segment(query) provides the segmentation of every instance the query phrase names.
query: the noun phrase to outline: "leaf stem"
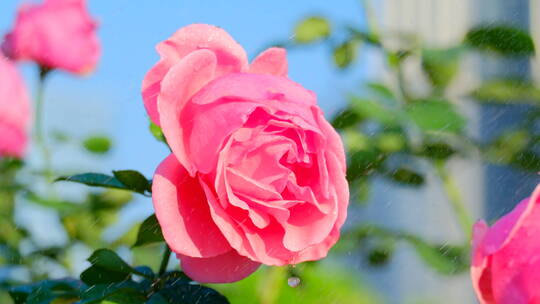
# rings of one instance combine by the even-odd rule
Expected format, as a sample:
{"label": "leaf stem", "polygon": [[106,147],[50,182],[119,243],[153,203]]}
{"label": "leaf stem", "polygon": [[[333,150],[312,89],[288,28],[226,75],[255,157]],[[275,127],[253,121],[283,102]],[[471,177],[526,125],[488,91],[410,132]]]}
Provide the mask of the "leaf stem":
{"label": "leaf stem", "polygon": [[369,32],[374,35],[377,36],[379,35],[379,26],[377,22],[377,16],[369,0],[360,0],[361,4],[365,12],[365,15],[367,20]]}
{"label": "leaf stem", "polygon": [[436,171],[440,178],[454,212],[461,227],[468,240],[472,239],[471,238],[473,221],[463,201],[460,191],[453,178],[449,173],[445,167],[445,163],[442,161],[436,161],[435,164]]}
{"label": "leaf stem", "polygon": [[160,266],[158,274],[160,276],[164,274],[169,263],[169,260],[172,252],[168,245],[166,243],[165,246],[165,250],[163,254],[162,260]]}

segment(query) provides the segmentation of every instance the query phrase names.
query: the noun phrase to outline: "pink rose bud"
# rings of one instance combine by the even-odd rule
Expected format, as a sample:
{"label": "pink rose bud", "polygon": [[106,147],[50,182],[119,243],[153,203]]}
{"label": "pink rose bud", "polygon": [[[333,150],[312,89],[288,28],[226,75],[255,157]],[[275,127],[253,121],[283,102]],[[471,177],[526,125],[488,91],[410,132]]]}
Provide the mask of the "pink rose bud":
{"label": "pink rose bud", "polygon": [[519,204],[508,214],[499,219],[491,228],[485,222],[480,221],[475,224],[473,232],[473,249],[471,275],[474,287],[481,304],[527,304],[540,303],[540,184],[530,197],[524,200]]}
{"label": "pink rose bud", "polygon": [[0,54],[0,157],[10,156],[22,158],[26,149],[28,138],[28,132],[31,116],[29,99],[22,79],[14,64]]}
{"label": "pink rose bud", "polygon": [[280,266],[324,258],[337,240],[346,217],[349,198],[344,150],[340,137],[324,117],[317,103],[315,94],[287,78],[286,50],[279,48],[269,48],[249,64],[244,49],[222,29],[210,25],[196,24],[182,28],[170,38],[157,46],[161,59],[144,78],[142,94],[150,118],[161,127],[173,153],[161,163],[155,174],[153,185],[153,200],[157,216],[167,243],[180,259],[183,271],[196,281],[218,283],[237,281],[254,272],[260,264]]}
{"label": "pink rose bud", "polygon": [[95,68],[100,54],[100,48],[96,32],[96,23],[88,13],[84,0],[44,0],[43,4],[25,4],[21,6],[18,12],[13,30],[7,34],[1,48],[7,57],[16,60],[28,60],[33,61],[45,68],[52,69],[60,69],[77,74],[87,74]]}

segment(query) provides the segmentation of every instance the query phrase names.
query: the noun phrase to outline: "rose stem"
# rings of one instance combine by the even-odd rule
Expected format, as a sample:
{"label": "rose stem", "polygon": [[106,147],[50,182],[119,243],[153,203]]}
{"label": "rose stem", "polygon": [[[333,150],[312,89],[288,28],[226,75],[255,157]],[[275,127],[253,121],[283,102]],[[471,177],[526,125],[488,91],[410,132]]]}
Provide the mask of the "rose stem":
{"label": "rose stem", "polygon": [[51,182],[53,178],[53,175],[51,163],[51,156],[45,140],[43,121],[44,112],[43,108],[44,100],[44,92],[45,84],[47,76],[51,70],[44,67],[40,67],[39,79],[37,87],[36,100],[35,127],[35,135],[36,143],[41,151],[43,161],[44,171],[45,176],[48,182]]}
{"label": "rose stem", "polygon": [[445,164],[443,161],[435,162],[435,167],[438,174],[443,184],[443,186],[448,196],[451,205],[457,217],[457,219],[463,231],[467,237],[467,241],[471,239],[472,225],[472,220],[470,215],[464,203],[460,192],[458,187],[455,182],[455,181],[445,168]]}
{"label": "rose stem", "polygon": [[171,250],[167,244],[165,244],[165,250],[163,254],[162,260],[160,266],[158,274],[160,276],[164,274],[169,263],[169,261],[171,254]]}

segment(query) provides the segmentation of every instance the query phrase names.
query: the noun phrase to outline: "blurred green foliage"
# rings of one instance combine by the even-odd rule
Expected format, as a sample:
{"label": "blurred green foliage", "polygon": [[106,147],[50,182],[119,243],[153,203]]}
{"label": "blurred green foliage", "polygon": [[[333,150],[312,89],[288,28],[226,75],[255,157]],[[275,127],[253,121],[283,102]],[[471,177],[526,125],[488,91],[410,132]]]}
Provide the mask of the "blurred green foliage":
{"label": "blurred green foliage", "polygon": [[[264,267],[249,277],[241,281],[230,284],[213,286],[227,297],[231,303],[260,304],[276,304],[299,303],[326,304],[330,303],[337,304],[372,304],[381,303],[379,299],[359,281],[357,277],[337,264],[311,263],[305,263],[294,268],[278,267]],[[301,283],[296,287],[289,287],[288,279],[298,274]]]}
{"label": "blurred green foliage", "polygon": [[[526,31],[504,24],[488,24],[471,28],[463,38],[462,43],[446,48],[435,49],[423,43],[420,38],[410,34],[394,35],[390,39],[401,41],[401,49],[387,43],[387,37],[380,33],[374,15],[370,15],[369,6],[365,6],[369,25],[367,29],[346,23],[342,28],[333,28],[330,35],[324,39],[310,39],[286,45],[292,48],[322,43],[328,46],[330,59],[337,69],[362,68],[355,65],[355,60],[365,46],[386,58],[388,74],[385,81],[364,83],[354,94],[349,93],[347,105],[333,117],[332,124],[343,135],[348,157],[347,175],[350,185],[353,202],[359,203],[358,208],[362,208],[372,195],[371,184],[375,178],[382,178],[404,187],[423,187],[428,174],[438,177],[464,233],[463,243],[454,244],[437,244],[403,231],[397,231],[362,223],[350,223],[337,246],[337,252],[346,253],[356,252],[364,255],[366,263],[375,267],[385,266],[391,259],[398,242],[406,242],[429,268],[442,275],[460,274],[469,268],[469,241],[472,221],[461,194],[447,168],[447,163],[455,158],[474,159],[488,164],[512,167],[534,176],[540,169],[540,160],[538,120],[540,116],[540,89],[537,84],[525,79],[488,79],[469,92],[462,92],[461,96],[447,93],[459,74],[465,57],[473,53],[491,56],[515,58],[526,58],[536,55],[533,40]],[[464,100],[484,106],[528,105],[529,116],[518,125],[502,131],[492,138],[473,138],[467,131],[468,119],[459,108]],[[427,79],[408,79],[403,67],[410,62],[420,62],[418,67]],[[306,24],[314,17],[308,17],[298,24]],[[327,24],[334,23],[330,21],[323,22],[318,15],[317,22]],[[414,88],[428,86],[423,91]]]}

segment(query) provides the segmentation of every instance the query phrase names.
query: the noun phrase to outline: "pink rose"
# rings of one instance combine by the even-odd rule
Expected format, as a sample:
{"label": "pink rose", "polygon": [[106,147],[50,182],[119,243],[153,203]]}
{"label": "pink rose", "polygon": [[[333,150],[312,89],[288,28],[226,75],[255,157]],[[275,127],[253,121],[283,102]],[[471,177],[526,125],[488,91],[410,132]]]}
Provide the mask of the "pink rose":
{"label": "pink rose", "polygon": [[490,228],[484,221],[480,221],[475,224],[473,238],[473,254],[471,272],[473,284],[481,304],[527,304],[540,303],[540,184],[530,197],[524,200],[511,212],[500,219]]}
{"label": "pink rose", "polygon": [[0,54],[0,156],[23,157],[27,144],[27,134],[31,118],[29,98],[22,79],[14,64]]}
{"label": "pink rose", "polygon": [[17,60],[27,60],[34,61],[43,67],[51,69],[62,69],[77,74],[85,74],[95,69],[100,53],[100,49],[96,31],[96,23],[87,12],[84,0],[44,0],[43,4],[25,4],[20,7],[12,32],[6,35],[2,48],[7,57]]}
{"label": "pink rose", "polygon": [[326,120],[316,102],[315,94],[287,78],[286,51],[279,48],[271,48],[262,53],[249,65],[245,51],[223,30],[210,25],[196,24],[182,28],[170,38],[156,46],[162,58],[148,73],[143,83],[143,96],[147,110],[152,120],[161,126],[172,152],[157,169],[153,184],[153,199],[157,217],[167,243],[180,259],[184,272],[199,282],[233,282],[248,276],[262,264],[279,266],[323,258],[339,238],[339,231],[346,218],[349,195],[345,174],[346,167],[344,150],[340,137]]}

